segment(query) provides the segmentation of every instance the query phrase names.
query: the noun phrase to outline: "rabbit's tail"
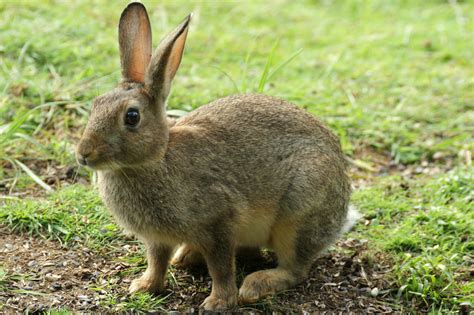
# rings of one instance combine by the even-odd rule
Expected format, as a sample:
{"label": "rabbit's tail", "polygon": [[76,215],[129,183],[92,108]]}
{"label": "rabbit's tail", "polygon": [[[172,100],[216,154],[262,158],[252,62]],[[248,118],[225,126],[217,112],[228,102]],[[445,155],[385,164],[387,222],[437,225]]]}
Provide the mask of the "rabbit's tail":
{"label": "rabbit's tail", "polygon": [[362,216],[362,215],[353,205],[349,205],[348,213],[347,214],[346,221],[341,231],[341,234],[345,233],[349,231],[350,231],[353,226]]}

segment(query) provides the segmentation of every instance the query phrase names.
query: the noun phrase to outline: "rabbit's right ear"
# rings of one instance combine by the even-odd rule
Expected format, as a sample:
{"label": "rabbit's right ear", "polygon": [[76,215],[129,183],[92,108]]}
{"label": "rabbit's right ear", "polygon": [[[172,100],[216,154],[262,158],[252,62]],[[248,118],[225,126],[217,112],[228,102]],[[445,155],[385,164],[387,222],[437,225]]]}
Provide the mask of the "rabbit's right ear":
{"label": "rabbit's right ear", "polygon": [[151,52],[152,38],[150,24],[147,12],[142,3],[134,2],[129,4],[123,12],[120,19],[119,26],[119,41],[122,76],[124,81],[144,83],[145,74],[151,58]]}
{"label": "rabbit's right ear", "polygon": [[162,40],[152,57],[145,79],[145,86],[149,93],[156,99],[165,102],[170,90],[171,82],[177,71],[181,61],[184,49],[190,21],[192,16],[190,13],[178,27]]}

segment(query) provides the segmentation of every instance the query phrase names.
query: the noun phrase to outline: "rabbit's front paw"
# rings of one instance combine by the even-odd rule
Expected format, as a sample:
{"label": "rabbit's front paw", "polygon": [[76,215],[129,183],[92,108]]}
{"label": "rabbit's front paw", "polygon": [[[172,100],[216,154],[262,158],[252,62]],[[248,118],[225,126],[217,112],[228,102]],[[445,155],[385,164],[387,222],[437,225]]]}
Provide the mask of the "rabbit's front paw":
{"label": "rabbit's front paw", "polygon": [[143,276],[139,278],[134,280],[133,280],[129,288],[129,293],[132,294],[138,292],[145,292],[156,293],[163,290],[163,286],[157,283],[157,281],[153,281],[153,280],[148,278],[148,277]]}
{"label": "rabbit's front paw", "polygon": [[237,300],[237,296],[231,296],[226,299],[222,298],[218,298],[211,295],[209,295],[200,306],[202,308],[207,311],[224,311],[233,308],[236,304]]}

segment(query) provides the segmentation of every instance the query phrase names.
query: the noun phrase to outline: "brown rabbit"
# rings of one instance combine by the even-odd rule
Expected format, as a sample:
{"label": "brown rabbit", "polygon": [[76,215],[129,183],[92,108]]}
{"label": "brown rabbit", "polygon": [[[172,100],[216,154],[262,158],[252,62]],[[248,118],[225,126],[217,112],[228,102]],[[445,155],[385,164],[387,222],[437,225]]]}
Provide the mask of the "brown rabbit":
{"label": "brown rabbit", "polygon": [[[168,263],[176,247],[182,245],[173,261],[185,266],[203,257],[213,281],[211,295],[200,305],[206,310],[223,310],[234,307],[238,300],[243,303],[256,301],[263,296],[287,289],[305,278],[316,255],[333,242],[351,222],[348,207],[351,189],[345,166],[345,160],[337,137],[313,116],[285,101],[265,95],[242,95],[226,97],[201,107],[175,123],[167,123],[166,102],[172,81],[181,61],[190,20],[190,15],[161,42],[155,53],[151,56],[151,29],[145,7],[139,3],[131,3],[122,14],[119,25],[119,40],[123,81],[115,89],[95,99],[89,121],[77,150],[78,162],[97,170],[99,190],[104,201],[121,226],[130,231],[146,244],[148,267],[142,276],[131,283],[130,291],[163,291]],[[278,268],[254,272],[247,276],[238,292],[235,277],[235,251],[242,247],[267,247],[274,250],[278,258]]]}

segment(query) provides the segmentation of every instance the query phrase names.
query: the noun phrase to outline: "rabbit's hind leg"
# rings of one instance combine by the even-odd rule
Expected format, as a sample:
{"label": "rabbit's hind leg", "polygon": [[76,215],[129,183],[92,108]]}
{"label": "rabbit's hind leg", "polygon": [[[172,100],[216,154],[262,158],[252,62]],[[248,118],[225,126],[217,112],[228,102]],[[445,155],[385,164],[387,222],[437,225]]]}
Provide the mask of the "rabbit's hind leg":
{"label": "rabbit's hind leg", "polygon": [[176,268],[181,269],[187,268],[189,267],[201,265],[205,265],[205,260],[202,254],[195,248],[187,244],[182,244],[176,251],[170,263],[176,267]]}
{"label": "rabbit's hind leg", "polygon": [[297,270],[294,266],[295,255],[296,225],[293,223],[284,221],[278,224],[273,228],[269,244],[276,253],[278,260],[278,267],[273,269],[262,270],[252,273],[245,278],[239,291],[239,302],[244,303],[252,303],[258,301],[261,297],[279,292],[288,289],[300,281],[299,272],[294,272]]}
{"label": "rabbit's hind leg", "polygon": [[244,280],[239,292],[239,301],[242,303],[252,303],[257,301],[262,297],[273,294],[291,288],[305,279],[311,267],[313,260],[319,252],[329,245],[333,238],[328,238],[317,233],[312,226],[305,224],[298,223],[298,221],[285,221],[276,224],[272,231],[271,239],[269,244],[276,254],[278,259],[278,264],[277,268],[258,271],[247,276]]}

